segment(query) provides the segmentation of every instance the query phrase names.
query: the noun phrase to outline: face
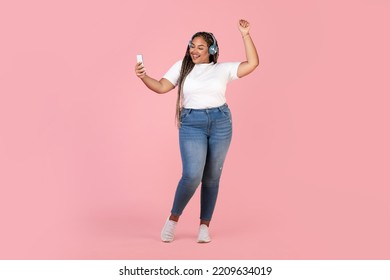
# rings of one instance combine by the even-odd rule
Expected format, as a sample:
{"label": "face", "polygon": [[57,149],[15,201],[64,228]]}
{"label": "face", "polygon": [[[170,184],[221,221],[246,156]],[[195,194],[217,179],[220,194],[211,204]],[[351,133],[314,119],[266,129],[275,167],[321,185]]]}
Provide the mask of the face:
{"label": "face", "polygon": [[208,47],[206,42],[203,38],[203,37],[198,36],[200,37],[196,37],[192,40],[192,44],[190,44],[190,46],[189,50],[193,63],[197,64],[204,63],[210,63],[209,58]]}

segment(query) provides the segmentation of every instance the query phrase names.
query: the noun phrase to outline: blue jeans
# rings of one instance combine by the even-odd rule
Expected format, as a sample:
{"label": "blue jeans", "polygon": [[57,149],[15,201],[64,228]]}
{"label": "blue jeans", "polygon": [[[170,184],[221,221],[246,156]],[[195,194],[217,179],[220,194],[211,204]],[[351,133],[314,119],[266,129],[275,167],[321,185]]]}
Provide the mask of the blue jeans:
{"label": "blue jeans", "polygon": [[180,216],[201,182],[201,208],[200,219],[210,221],[213,214],[218,194],[219,184],[223,166],[232,137],[232,120],[230,110],[226,104],[219,107],[207,109],[187,109],[183,108],[181,112],[181,126],[179,130],[179,139],[182,162],[182,176],[178,184],[171,212],[172,215]]}

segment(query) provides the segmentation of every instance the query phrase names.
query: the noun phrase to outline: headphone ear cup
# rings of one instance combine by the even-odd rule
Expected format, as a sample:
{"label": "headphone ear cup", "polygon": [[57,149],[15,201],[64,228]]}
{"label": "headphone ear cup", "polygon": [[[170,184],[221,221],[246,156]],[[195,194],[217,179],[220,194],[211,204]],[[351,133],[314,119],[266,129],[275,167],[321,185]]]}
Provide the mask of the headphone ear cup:
{"label": "headphone ear cup", "polygon": [[210,55],[215,55],[218,51],[218,47],[216,43],[216,40],[213,34],[211,33],[208,34],[211,35],[213,42],[211,46],[209,47],[209,51],[208,49]]}
{"label": "headphone ear cup", "polygon": [[209,49],[209,54],[211,55],[215,55],[218,51],[218,47],[214,44],[210,46]]}
{"label": "headphone ear cup", "polygon": [[192,44],[192,40],[191,39],[188,43],[188,47],[191,48]]}

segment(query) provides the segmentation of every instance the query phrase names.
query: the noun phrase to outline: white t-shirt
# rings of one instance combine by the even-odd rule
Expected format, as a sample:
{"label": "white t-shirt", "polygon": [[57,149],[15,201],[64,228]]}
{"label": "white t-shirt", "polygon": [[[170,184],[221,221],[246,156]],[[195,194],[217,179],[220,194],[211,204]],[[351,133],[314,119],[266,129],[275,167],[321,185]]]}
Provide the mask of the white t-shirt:
{"label": "white t-shirt", "polygon": [[[183,108],[202,109],[222,106],[226,102],[225,94],[227,83],[233,80],[238,79],[237,72],[240,62],[227,62],[223,63],[196,64],[192,70],[185,79],[183,87]],[[182,60],[180,60],[173,65],[163,77],[169,81],[175,86],[177,86],[181,68]]]}

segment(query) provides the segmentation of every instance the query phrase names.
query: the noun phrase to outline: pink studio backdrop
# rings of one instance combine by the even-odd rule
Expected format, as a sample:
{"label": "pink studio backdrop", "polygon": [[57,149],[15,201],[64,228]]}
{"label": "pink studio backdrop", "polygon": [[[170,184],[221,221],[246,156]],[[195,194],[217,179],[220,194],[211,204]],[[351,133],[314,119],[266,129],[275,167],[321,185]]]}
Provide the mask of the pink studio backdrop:
{"label": "pink studio backdrop", "polygon": [[[0,259],[390,259],[389,225],[390,168],[389,93],[390,40],[388,35],[390,4],[386,0],[208,1],[62,1],[3,1],[0,5],[0,215]],[[245,59],[242,40],[236,25],[239,18],[247,18],[252,24],[251,33],[261,59],[261,65],[252,75],[233,82],[228,86],[227,97],[234,117],[234,137],[224,170],[218,203],[211,228],[214,241],[202,246],[195,242],[198,228],[199,191],[189,204],[177,229],[177,240],[171,244],[163,244],[159,238],[160,230],[169,212],[181,168],[174,114],[176,91],[160,96],[148,91],[134,74],[135,55],[142,52],[149,75],[159,79],[171,65],[183,56],[189,38],[197,31],[206,30],[214,33],[220,45],[220,61],[240,61]]]}

